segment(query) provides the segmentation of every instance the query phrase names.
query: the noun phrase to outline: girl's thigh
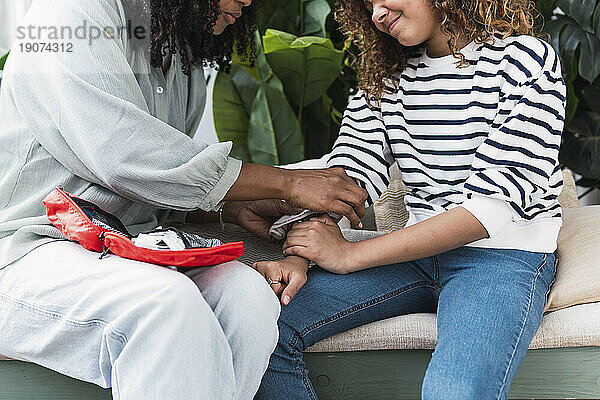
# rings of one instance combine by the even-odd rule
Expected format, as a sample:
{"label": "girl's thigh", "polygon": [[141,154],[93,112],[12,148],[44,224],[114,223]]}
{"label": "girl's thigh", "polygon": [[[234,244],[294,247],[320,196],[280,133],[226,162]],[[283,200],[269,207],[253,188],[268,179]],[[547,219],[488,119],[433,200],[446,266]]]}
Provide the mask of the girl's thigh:
{"label": "girl's thigh", "polygon": [[547,295],[554,278],[555,268],[555,254],[535,253],[517,250],[510,250],[463,247],[434,257],[435,262],[439,264],[441,293],[438,304],[438,342],[425,378],[423,398],[504,398],[530,343],[540,324]]}
{"label": "girl's thigh", "polygon": [[435,312],[436,291],[434,283],[437,278],[437,272],[430,258],[415,261],[372,268],[343,275],[333,274],[318,267],[309,270],[307,282],[289,304],[282,308],[280,320],[280,341],[294,347],[301,343],[305,348],[329,336],[371,322],[399,315],[418,312]]}

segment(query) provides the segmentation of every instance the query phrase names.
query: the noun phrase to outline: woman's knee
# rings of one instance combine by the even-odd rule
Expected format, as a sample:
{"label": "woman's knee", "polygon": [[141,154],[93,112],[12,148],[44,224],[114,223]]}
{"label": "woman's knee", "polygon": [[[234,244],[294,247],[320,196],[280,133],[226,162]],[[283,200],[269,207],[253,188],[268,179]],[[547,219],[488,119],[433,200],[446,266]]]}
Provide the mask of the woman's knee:
{"label": "woman's knee", "polygon": [[[123,312],[121,317],[137,319],[139,321],[145,320],[149,322],[154,321],[161,325],[170,325],[172,330],[174,325],[178,326],[177,329],[193,329],[202,324],[194,323],[195,320],[199,321],[206,318],[206,314],[212,312],[204,300],[200,291],[193,281],[184,275],[173,271],[166,270],[155,273],[150,273],[145,276],[140,276],[139,281],[135,284],[136,288],[131,291],[131,298],[128,302],[130,306]],[[119,324],[118,320],[114,322]]]}
{"label": "woman's knee", "polygon": [[251,332],[253,336],[261,337],[264,343],[275,345],[277,338],[277,321],[280,310],[279,300],[261,275],[248,266],[239,262],[230,262],[214,267],[210,270],[189,274],[200,288],[203,294],[226,330],[233,334],[235,332]]}

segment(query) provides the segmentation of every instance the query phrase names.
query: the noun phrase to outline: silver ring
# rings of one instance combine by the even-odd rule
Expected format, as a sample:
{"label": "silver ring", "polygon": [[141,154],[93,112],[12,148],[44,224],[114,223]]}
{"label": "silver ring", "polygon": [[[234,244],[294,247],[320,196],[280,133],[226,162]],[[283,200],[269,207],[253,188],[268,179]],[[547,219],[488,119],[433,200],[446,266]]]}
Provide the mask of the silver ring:
{"label": "silver ring", "polygon": [[274,284],[278,284],[281,282],[279,281],[275,281],[271,280],[268,276],[267,278],[267,283],[270,285]]}

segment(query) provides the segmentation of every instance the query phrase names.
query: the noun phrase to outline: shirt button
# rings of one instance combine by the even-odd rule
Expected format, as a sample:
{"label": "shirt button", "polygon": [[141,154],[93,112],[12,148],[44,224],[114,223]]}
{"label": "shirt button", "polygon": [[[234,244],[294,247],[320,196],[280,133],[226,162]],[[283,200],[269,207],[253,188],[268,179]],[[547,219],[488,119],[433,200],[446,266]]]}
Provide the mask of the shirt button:
{"label": "shirt button", "polygon": [[162,94],[164,92],[164,88],[162,86],[158,86],[156,89],[156,91],[158,94]]}
{"label": "shirt button", "polygon": [[206,204],[202,206],[202,208],[204,211],[208,211],[211,210],[212,206],[211,203],[206,203]]}

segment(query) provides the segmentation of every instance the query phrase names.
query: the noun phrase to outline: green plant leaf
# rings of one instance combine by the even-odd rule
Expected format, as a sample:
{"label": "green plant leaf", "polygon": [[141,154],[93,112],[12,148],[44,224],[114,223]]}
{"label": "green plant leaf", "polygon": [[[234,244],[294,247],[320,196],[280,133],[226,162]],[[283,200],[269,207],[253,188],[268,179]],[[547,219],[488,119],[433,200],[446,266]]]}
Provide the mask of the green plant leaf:
{"label": "green plant leaf", "polygon": [[342,67],[343,51],[335,49],[330,39],[315,37],[300,37],[276,30],[267,30],[264,39],[265,52],[270,65],[277,76],[286,83],[285,92],[288,98],[297,108],[304,107],[312,103],[324,95],[329,87],[340,73]]}
{"label": "green plant leaf", "polygon": [[[253,96],[248,101],[248,94],[252,95],[256,90],[258,86],[258,82],[243,68],[237,65],[233,65],[230,75],[220,72],[218,73],[213,92],[213,114],[215,127],[219,141],[232,141],[234,144],[231,154],[231,156],[247,162],[252,160],[249,152],[248,145],[249,114],[252,106]],[[242,94],[246,97],[245,102],[242,98]]]}
{"label": "green plant leaf", "polygon": [[319,158],[328,153],[331,149],[329,145],[332,126],[332,120],[331,116],[332,108],[332,101],[326,94],[306,107],[303,112],[302,130],[304,134],[306,146],[306,157],[309,159]]}
{"label": "green plant leaf", "polygon": [[301,0],[301,7],[304,7],[304,28],[300,36],[313,36],[326,37],[326,22],[327,18],[331,12],[331,8],[329,4],[326,0]]}
{"label": "green plant leaf", "polygon": [[302,160],[304,156],[304,144],[298,121],[283,92],[283,85],[271,69],[264,54],[258,32],[256,39],[257,52],[256,65],[251,69],[249,65],[233,64],[229,81],[222,72],[218,74],[213,97],[213,113],[219,141],[234,140],[233,156],[252,162],[271,165],[292,163]]}
{"label": "green plant leaf", "polygon": [[561,146],[560,159],[561,163],[582,176],[589,179],[600,180],[600,113],[591,112],[587,112],[578,116],[566,127]]}
{"label": "green plant leaf", "polygon": [[8,52],[1,57],[0,58],[0,70],[3,70],[7,59],[9,54]]}
{"label": "green plant leaf", "polygon": [[600,37],[600,3],[598,3],[595,9],[593,16],[592,22],[594,29],[594,33],[596,37]]}
{"label": "green plant leaf", "polygon": [[271,86],[263,84],[259,88],[252,106],[248,136],[248,146],[253,162],[262,164],[271,165],[287,164],[299,161],[304,158],[304,146],[298,120],[282,92]]}
{"label": "green plant leaf", "polygon": [[544,28],[544,32],[548,33],[551,38],[550,42],[557,53],[560,54],[560,48],[559,41],[560,33],[565,26],[564,20],[560,17],[554,20],[546,21]]}
{"label": "green plant leaf", "polygon": [[299,24],[300,16],[298,12],[299,9],[298,0],[288,0],[286,6],[282,8],[281,0],[262,0],[260,7],[257,13],[257,25],[261,33],[264,33],[268,28],[275,29],[292,33],[299,34]]}
{"label": "green plant leaf", "polygon": [[569,123],[574,117],[577,111],[579,104],[579,99],[576,93],[575,87],[572,81],[566,81],[567,93],[566,118],[566,123]]}
{"label": "green plant leaf", "polygon": [[[576,56],[578,55],[578,72],[581,77],[591,83],[600,75],[600,63],[597,62],[600,56],[600,39],[593,35],[586,32],[578,26],[576,22],[568,17],[560,18],[559,23],[564,24],[559,30],[559,53],[563,62],[563,66],[567,67],[572,66]],[[575,80],[576,74],[567,69],[568,80]]]}
{"label": "green plant leaf", "polygon": [[580,27],[585,31],[592,34],[594,33],[592,23],[592,19],[596,5],[596,0],[558,0],[559,7],[568,15],[573,18]]}
{"label": "green plant leaf", "polygon": [[536,8],[543,16],[546,21],[549,21],[552,15],[553,11],[556,7],[558,2],[557,0],[538,0],[535,2]]}
{"label": "green plant leaf", "polygon": [[582,89],[583,98],[586,104],[592,111],[600,113],[600,87],[593,85],[588,85]]}
{"label": "green plant leaf", "polygon": [[259,77],[258,88],[255,92],[255,96],[250,114],[248,136],[248,146],[253,162],[270,165],[285,164],[296,162],[302,160],[304,156],[304,143],[298,120],[285,96],[282,83],[272,70],[266,58],[259,33],[255,38],[257,49],[256,67]]}

